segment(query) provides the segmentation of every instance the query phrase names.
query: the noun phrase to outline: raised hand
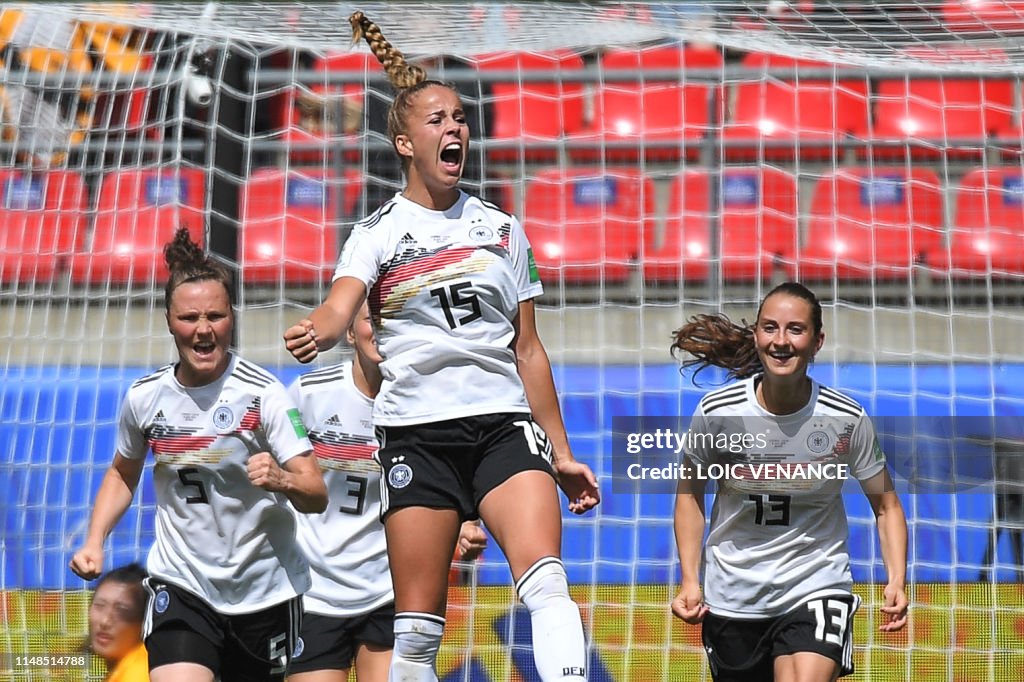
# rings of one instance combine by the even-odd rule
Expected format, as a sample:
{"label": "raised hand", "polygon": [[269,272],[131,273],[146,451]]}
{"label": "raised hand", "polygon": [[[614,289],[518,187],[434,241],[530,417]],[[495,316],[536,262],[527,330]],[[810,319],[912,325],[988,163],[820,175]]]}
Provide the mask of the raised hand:
{"label": "raised hand", "polygon": [[318,351],[316,336],[312,321],[304,319],[285,331],[283,336],[286,348],[293,356],[297,360],[302,363],[309,363],[317,357]]}

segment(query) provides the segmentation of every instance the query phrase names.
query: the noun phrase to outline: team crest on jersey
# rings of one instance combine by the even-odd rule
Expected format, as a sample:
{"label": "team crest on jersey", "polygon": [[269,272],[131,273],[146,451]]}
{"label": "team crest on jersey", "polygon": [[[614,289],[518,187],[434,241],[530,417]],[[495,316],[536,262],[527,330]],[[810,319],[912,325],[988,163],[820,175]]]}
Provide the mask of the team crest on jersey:
{"label": "team crest on jersey", "polygon": [[215,410],[213,414],[213,422],[216,428],[223,430],[231,428],[234,423],[234,416],[232,410],[227,406],[222,405]]}
{"label": "team crest on jersey", "polygon": [[390,486],[396,489],[400,489],[406,487],[412,480],[413,476],[413,472],[410,466],[404,463],[404,456],[392,457],[392,463],[398,463],[392,467],[388,475],[388,479]]}
{"label": "team crest on jersey", "polygon": [[487,243],[493,241],[495,233],[493,229],[485,225],[477,225],[469,229],[469,236],[472,241],[479,243]]}
{"label": "team crest on jersey", "polygon": [[170,597],[169,593],[165,590],[162,589],[156,593],[154,601],[154,610],[158,613],[162,614],[166,611],[169,605]]}
{"label": "team crest on jersey", "polygon": [[292,659],[296,659],[300,657],[304,650],[304,642],[302,638],[303,637],[299,637],[296,642],[292,655]]}
{"label": "team crest on jersey", "polygon": [[814,431],[806,438],[806,445],[809,450],[816,454],[820,454],[828,450],[831,445],[831,438],[825,431]]}

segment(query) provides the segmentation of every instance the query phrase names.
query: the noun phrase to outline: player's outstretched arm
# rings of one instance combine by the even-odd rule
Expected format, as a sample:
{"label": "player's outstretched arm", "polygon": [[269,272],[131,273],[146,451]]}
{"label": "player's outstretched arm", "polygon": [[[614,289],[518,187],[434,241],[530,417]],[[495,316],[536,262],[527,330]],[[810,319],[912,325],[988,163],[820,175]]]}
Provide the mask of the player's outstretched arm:
{"label": "player's outstretched arm", "polygon": [[[674,530],[681,569],[681,590],[671,604],[673,614],[690,624],[701,623],[709,608],[703,602],[699,573],[703,544],[705,525],[704,492],[705,484],[703,480],[686,481],[682,480],[678,483],[674,517]],[[693,467],[688,459],[684,459],[683,469],[692,471]]]}
{"label": "player's outstretched arm", "polygon": [[353,277],[342,277],[335,280],[327,297],[309,316],[286,330],[283,336],[286,348],[299,362],[308,363],[315,359],[319,353],[335,346],[343,337],[365,297],[366,290],[363,282]]}
{"label": "player's outstretched arm", "polygon": [[876,518],[883,560],[887,574],[887,584],[883,593],[885,603],[881,608],[883,615],[879,629],[883,631],[896,631],[905,627],[908,616],[908,599],[905,589],[908,536],[905,514],[888,471],[884,469],[879,473],[861,483]]}
{"label": "player's outstretched arm", "polygon": [[519,303],[519,313],[514,323],[517,332],[512,346],[517,358],[518,372],[522,380],[533,418],[545,432],[552,447],[554,468],[559,484],[569,499],[569,510],[580,515],[596,506],[600,501],[597,479],[586,464],[576,461],[571,451],[555,389],[549,359],[537,332],[536,328],[534,304],[532,299]]}
{"label": "player's outstretched arm", "polygon": [[299,513],[321,513],[326,509],[328,498],[326,488],[319,465],[311,450],[286,460],[283,466],[279,466],[271,454],[267,452],[257,453],[250,457],[247,463],[249,479],[252,484],[269,491],[284,494]]}
{"label": "player's outstretched arm", "polygon": [[144,467],[144,458],[130,459],[123,457],[120,453],[116,453],[112,464],[105,475],[94,502],[86,538],[82,546],[73,556],[69,564],[70,569],[77,575],[86,580],[91,580],[99,576],[103,570],[104,553],[103,545],[108,535],[123,515],[130,505]]}

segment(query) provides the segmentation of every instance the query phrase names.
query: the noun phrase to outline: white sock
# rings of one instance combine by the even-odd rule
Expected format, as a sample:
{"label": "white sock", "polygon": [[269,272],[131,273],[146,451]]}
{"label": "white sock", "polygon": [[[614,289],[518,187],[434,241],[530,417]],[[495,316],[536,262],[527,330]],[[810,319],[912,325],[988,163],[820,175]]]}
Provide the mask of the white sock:
{"label": "white sock", "polygon": [[438,682],[435,669],[436,659],[441,642],[445,623],[445,618],[431,614],[414,612],[396,613],[394,624],[395,641],[388,679],[389,682]]}
{"label": "white sock", "polygon": [[586,646],[578,607],[569,596],[567,577],[562,562],[554,557],[546,557],[539,560],[525,572],[516,585],[516,591],[531,615],[534,658],[542,682],[585,682],[587,657]]}

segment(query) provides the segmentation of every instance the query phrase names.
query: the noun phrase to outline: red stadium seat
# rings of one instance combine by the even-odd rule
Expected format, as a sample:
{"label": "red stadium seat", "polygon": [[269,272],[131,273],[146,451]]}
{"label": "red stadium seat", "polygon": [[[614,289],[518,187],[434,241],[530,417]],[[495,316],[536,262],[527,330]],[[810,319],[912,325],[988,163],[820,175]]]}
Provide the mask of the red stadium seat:
{"label": "red stadium seat", "polygon": [[802,279],[829,280],[835,277],[841,280],[893,280],[908,279],[915,264],[920,263],[941,244],[943,225],[942,190],[937,175],[930,168],[873,168],[854,167],[841,169],[820,179],[815,188],[805,242],[798,255],[796,275]]}
{"label": "red stadium seat", "polygon": [[[313,285],[327,282],[334,271],[338,255],[338,226],[341,216],[351,214],[362,188],[362,177],[355,171],[347,171],[340,182],[323,173],[261,169],[255,171],[241,190],[240,207],[242,222],[239,234],[239,256],[242,279],[244,283]],[[341,195],[343,213],[339,215],[339,191]]]}
{"label": "red stadium seat", "polygon": [[955,221],[950,234],[949,249],[941,248],[928,260],[942,273],[950,269],[954,277],[1004,276],[1024,274],[1024,172],[1019,167],[978,169],[968,172],[963,178],[957,194]]}
{"label": "red stadium seat", "polygon": [[946,0],[942,10],[943,23],[952,30],[965,32],[1005,34],[1011,32],[1024,32],[1024,2],[1017,0]]}
{"label": "red stadium seat", "polygon": [[[839,79],[803,78],[798,76],[794,79],[781,79],[771,76],[762,76],[758,81],[738,83],[732,120],[724,126],[725,156],[731,159],[746,158],[793,159],[799,151],[802,158],[828,158],[853,130],[864,127],[868,121],[867,84],[866,79],[846,78]],[[769,54],[749,53],[743,60],[744,68],[762,70],[790,68],[829,69],[833,65]]]}
{"label": "red stadium seat", "polygon": [[1024,148],[1024,126],[1020,122],[1014,123],[1012,120],[1009,124],[996,131],[993,146],[1000,149],[1004,157],[1019,157],[1022,148]]}
{"label": "red stadium seat", "polygon": [[[719,50],[690,47],[665,46],[645,49],[611,49],[602,56],[600,64],[602,70],[610,76],[625,71],[631,75],[629,80],[611,79],[601,85],[595,95],[593,122],[574,138],[582,142],[614,145],[600,150],[585,149],[572,152],[575,158],[592,159],[602,155],[608,159],[632,161],[642,157],[655,160],[670,160],[697,155],[696,145],[684,153],[681,142],[695,143],[704,137],[709,127],[716,122],[709,117],[710,109],[719,110],[720,88],[708,81],[687,78],[686,69],[723,69],[723,59]],[[680,74],[671,80],[659,80],[644,75],[645,70],[667,70]]]}
{"label": "red stadium seat", "polygon": [[628,277],[632,264],[639,254],[641,236],[654,211],[654,183],[633,168],[607,168],[602,170],[582,168],[541,170],[526,186],[523,221],[542,279],[570,282],[622,282]]}
{"label": "red stadium seat", "polygon": [[0,169],[0,282],[48,281],[64,268],[73,253],[81,248],[86,232],[87,191],[80,177],[73,172],[61,170],[39,170],[25,171],[10,169]]}
{"label": "red stadium seat", "polygon": [[[547,53],[509,52],[481,56],[475,61],[480,71],[547,71],[557,76],[555,82],[515,82],[501,81],[492,83],[493,113],[490,135],[493,140],[529,143],[547,143],[548,147],[539,149],[525,148],[525,157],[532,160],[555,159],[556,153],[553,143],[562,139],[563,135],[575,133],[582,126],[583,106],[583,85],[573,81],[573,72],[583,70],[583,59],[575,53],[561,51]],[[496,149],[488,155],[495,160],[506,160],[518,158],[519,149]]]}
{"label": "red stadium seat", "polygon": [[168,276],[163,256],[163,248],[179,227],[187,227],[195,240],[202,245],[204,233],[205,176],[201,170],[192,168],[128,169],[107,174],[102,180],[98,197],[91,247],[73,257],[71,264],[72,281],[80,284],[137,283],[160,281]]}
{"label": "red stadium seat", "polygon": [[359,131],[361,115],[364,106],[365,90],[363,83],[326,84],[331,73],[340,72],[359,77],[382,68],[373,54],[357,52],[345,52],[326,56],[313,63],[313,70],[324,73],[324,83],[312,84],[308,90],[290,90],[285,106],[286,118],[282,121],[285,141],[295,147],[288,150],[291,162],[310,164],[324,163],[326,151],[341,149],[349,161],[359,160],[359,147],[356,136]]}
{"label": "red stadium seat", "polygon": [[651,230],[646,234],[643,267],[645,280],[659,282],[674,282],[682,280],[706,280],[709,276],[711,216],[718,215],[719,241],[718,255],[723,278],[728,281],[768,280],[776,261],[793,258],[797,248],[798,230],[797,181],[791,174],[771,167],[757,168],[729,167],[723,172],[719,202],[712,206],[710,188],[712,176],[705,170],[689,170],[675,177],[672,183],[663,239],[658,245]]}
{"label": "red stadium seat", "polygon": [[[916,78],[883,79],[876,84],[873,128],[863,126],[858,134],[873,141],[887,143],[873,146],[872,150],[877,159],[904,155],[904,144],[910,144],[912,154],[918,158],[934,158],[944,153],[957,157],[981,156],[986,138],[1003,131],[1010,125],[1014,106],[1014,88],[1011,80],[966,78],[922,79]],[[925,61],[939,62],[965,59],[1003,63],[1007,59],[1005,54],[997,51],[959,50],[919,50],[908,52],[908,56]]]}

